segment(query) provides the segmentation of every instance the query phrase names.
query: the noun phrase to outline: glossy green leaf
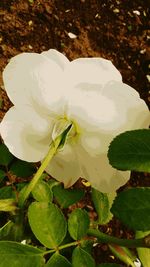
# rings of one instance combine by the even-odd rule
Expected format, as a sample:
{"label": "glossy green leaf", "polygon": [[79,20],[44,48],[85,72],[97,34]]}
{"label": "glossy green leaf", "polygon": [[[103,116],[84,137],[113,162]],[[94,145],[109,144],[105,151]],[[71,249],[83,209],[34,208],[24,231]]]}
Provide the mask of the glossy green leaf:
{"label": "glossy green leaf", "polygon": [[14,156],[10,153],[8,149],[5,145],[6,144],[0,144],[0,165],[8,166],[10,163],[14,158]]}
{"label": "glossy green leaf", "polygon": [[8,266],[15,267],[30,267],[28,266],[37,267],[42,267],[44,263],[44,259],[42,255],[42,253],[43,251],[38,249],[31,246],[24,245],[19,243],[8,241],[0,241],[0,267],[10,267]]}
{"label": "glossy green leaf", "polygon": [[75,267],[95,267],[95,262],[91,255],[85,251],[81,248],[80,247],[76,247],[73,252],[72,257],[72,266]]}
{"label": "glossy green leaf", "polygon": [[62,185],[60,184],[58,185],[53,187],[53,191],[55,198],[60,206],[63,208],[67,208],[71,205],[78,202],[78,201],[84,197],[84,190],[78,189],[64,189]]}
{"label": "glossy green leaf", "polygon": [[26,162],[21,160],[17,160],[11,165],[10,170],[11,172],[16,175],[16,176],[25,178],[33,175],[36,171],[36,169],[34,165],[33,164],[33,163]]}
{"label": "glossy green leaf", "polygon": [[75,240],[79,240],[86,235],[88,229],[90,224],[90,221],[89,216],[87,212],[83,210],[78,208],[78,209],[73,210],[73,211],[70,215],[68,221],[68,230],[70,234],[71,237]]}
{"label": "glossy green leaf", "polygon": [[106,224],[111,220],[113,215],[112,214],[110,211],[113,201],[114,200],[116,196],[116,192],[113,192],[108,194],[99,192],[99,191],[93,188],[92,189],[92,198],[98,217],[98,221],[97,219],[98,224],[102,224],[100,225]]}
{"label": "glossy green leaf", "polygon": [[28,214],[29,223],[34,234],[39,241],[46,247],[56,249],[61,243],[66,235],[67,228],[67,224],[63,214],[59,208],[55,205],[51,203],[43,202],[35,202],[30,205],[29,209]]}
{"label": "glossy green leaf", "polygon": [[114,201],[111,211],[116,217],[131,229],[136,230],[146,231],[149,230],[150,226],[150,188],[132,188],[118,194],[118,195]]}
{"label": "glossy green leaf", "polygon": [[3,179],[6,175],[5,171],[4,171],[0,169],[0,179]]}
{"label": "glossy green leaf", "polygon": [[70,262],[63,256],[60,254],[56,252],[56,253],[52,255],[52,256],[46,264],[45,267],[70,267],[72,266]]}
{"label": "glossy green leaf", "polygon": [[14,192],[12,187],[10,186],[7,186],[0,188],[0,199],[3,199],[14,198],[15,200],[16,196],[15,192]]}
{"label": "glossy green leaf", "polygon": [[[139,258],[141,261],[143,265],[143,267],[149,267],[150,265],[150,249],[148,248],[137,248],[137,250]],[[150,231],[143,232],[141,231],[137,231],[136,234],[136,238],[142,238],[148,235],[149,233],[150,235]]]}
{"label": "glossy green leaf", "polygon": [[128,131],[119,135],[111,142],[108,153],[108,156],[110,164],[114,167],[121,170],[128,170],[141,171],[150,172],[150,129],[142,129],[140,130]]}
{"label": "glossy green leaf", "polygon": [[40,202],[44,201],[47,202],[52,202],[53,198],[53,194],[52,191],[49,186],[48,183],[47,183],[44,181],[39,181],[36,185],[32,191],[32,196],[33,194],[34,199]]}

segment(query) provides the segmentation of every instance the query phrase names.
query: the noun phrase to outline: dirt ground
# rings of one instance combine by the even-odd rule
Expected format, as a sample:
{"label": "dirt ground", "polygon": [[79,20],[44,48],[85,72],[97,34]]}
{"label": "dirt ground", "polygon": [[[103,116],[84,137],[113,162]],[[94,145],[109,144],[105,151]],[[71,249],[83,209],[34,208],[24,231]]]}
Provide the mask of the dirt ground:
{"label": "dirt ground", "polygon": [[[123,77],[123,81],[136,89],[147,103],[150,107],[150,72],[150,49],[149,45],[150,41],[150,27],[149,4],[149,0],[125,0],[33,0],[0,0],[0,80],[1,94],[3,102],[0,111],[0,120],[2,118],[9,107],[11,105],[3,89],[2,74],[3,69],[11,57],[23,52],[41,52],[50,48],[54,48],[65,54],[71,60],[80,57],[103,57],[111,60],[120,71]],[[95,254],[98,262],[105,261],[114,262],[114,258],[109,253],[106,245],[95,250]],[[149,180],[147,175],[141,178],[141,174],[133,174],[131,180],[127,186],[150,186]],[[130,233],[124,229],[120,229],[120,225],[115,222],[115,230],[111,230],[112,224],[109,231],[107,226],[107,232],[114,233],[118,236],[131,237]]]}

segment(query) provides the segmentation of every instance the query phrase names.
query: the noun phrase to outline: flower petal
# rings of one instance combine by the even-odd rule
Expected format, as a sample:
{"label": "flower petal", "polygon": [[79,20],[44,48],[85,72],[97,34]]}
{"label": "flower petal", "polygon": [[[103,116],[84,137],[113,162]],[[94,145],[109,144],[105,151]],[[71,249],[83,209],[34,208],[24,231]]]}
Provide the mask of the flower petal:
{"label": "flower petal", "polygon": [[52,60],[59,65],[62,69],[63,71],[64,69],[69,62],[69,61],[65,55],[61,53],[54,49],[50,49],[50,50],[42,52],[41,55],[46,57],[51,60]]}
{"label": "flower petal", "polygon": [[51,140],[51,134],[53,126],[53,122],[48,119],[44,117],[39,116],[30,106],[25,106],[25,109],[18,107],[14,107],[10,108],[8,112],[5,115],[0,125],[0,132],[3,139],[10,152],[15,155],[19,159],[31,162],[36,162],[42,160],[46,155],[48,151]]}
{"label": "flower petal", "polygon": [[115,191],[120,187],[122,186],[129,180],[130,176],[130,172],[128,171],[119,171],[111,167],[107,158],[107,154],[103,154],[92,156],[83,149],[80,148],[78,155],[80,158],[81,169],[83,173],[85,179],[86,179],[92,184],[90,185],[101,192],[106,193],[107,193]]}
{"label": "flower petal", "polygon": [[124,110],[126,114],[126,119],[125,123],[122,127],[124,131],[136,129],[141,128],[148,128],[150,123],[150,113],[148,107],[143,99],[141,99],[139,93],[134,89],[125,83],[111,82],[106,86],[106,90],[103,91],[103,93],[107,98],[112,100],[114,101],[118,111],[118,113],[120,117],[121,118],[123,111]]}
{"label": "flower petal", "polygon": [[103,134],[110,135],[114,136],[122,132],[129,130],[136,129],[142,127],[147,127],[150,120],[150,114],[148,108],[145,103],[142,99],[140,99],[139,95],[134,89],[127,85],[123,83],[117,82],[109,82],[103,89],[99,88],[99,85],[79,84],[72,92],[68,101],[68,111],[67,115],[69,119],[75,121],[78,125],[81,131],[92,132],[98,132]]}
{"label": "flower petal", "polygon": [[46,170],[52,177],[59,181],[64,183],[64,187],[68,188],[69,187],[73,185],[81,176],[81,172],[80,168],[79,163],[76,152],[76,148],[75,147],[71,145],[66,143],[63,148],[63,149],[57,152],[57,153],[52,160]]}
{"label": "flower petal", "polygon": [[3,74],[4,84],[7,93],[11,101],[16,105],[20,106],[24,104],[30,104],[36,106],[40,106],[44,113],[47,110],[53,113],[58,113],[58,110],[63,107],[63,101],[65,93],[66,88],[63,84],[63,72],[60,65],[58,65],[58,61],[54,61],[54,60],[40,54],[32,53],[22,53],[12,58],[4,70]]}
{"label": "flower petal", "polygon": [[112,63],[111,61],[101,58],[79,58],[74,60],[67,65],[65,71],[66,78],[68,78],[71,85],[75,85],[79,83],[87,83],[98,84],[102,86],[103,86],[108,82],[112,80],[117,81],[122,81],[122,78],[120,73],[115,67]]}

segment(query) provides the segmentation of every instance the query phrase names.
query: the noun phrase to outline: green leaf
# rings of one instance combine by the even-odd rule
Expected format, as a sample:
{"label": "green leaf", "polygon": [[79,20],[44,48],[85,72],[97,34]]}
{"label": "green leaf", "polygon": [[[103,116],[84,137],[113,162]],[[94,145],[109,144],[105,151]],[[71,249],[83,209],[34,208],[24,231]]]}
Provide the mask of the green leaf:
{"label": "green leaf", "polygon": [[10,240],[6,238],[10,237],[9,236],[9,234],[11,230],[14,225],[15,224],[11,221],[8,221],[4,226],[0,228],[0,240]]}
{"label": "green leaf", "polygon": [[92,240],[84,240],[84,238],[80,244],[81,248],[87,252],[87,253],[91,254],[92,252],[94,241]]}
{"label": "green leaf", "polygon": [[91,255],[79,247],[76,247],[73,252],[72,259],[72,266],[75,267],[95,267],[95,262]]}
{"label": "green leaf", "polygon": [[103,263],[101,264],[100,264],[96,267],[124,267],[122,265],[113,263]]}
{"label": "green leaf", "polygon": [[63,256],[61,255],[57,252],[56,253],[52,255],[52,256],[46,264],[45,267],[70,267],[72,266],[70,262]]}
{"label": "green leaf", "polygon": [[67,208],[71,205],[77,202],[82,198],[84,197],[84,190],[78,189],[64,189],[61,184],[58,185],[53,187],[53,192],[56,199],[58,203],[61,207],[62,208]]}
{"label": "green leaf", "polygon": [[61,243],[65,237],[66,235],[67,228],[67,224],[63,214],[59,208],[55,205],[50,203],[42,202],[35,202],[30,205],[29,209],[28,214],[29,223],[34,234],[39,241],[45,246],[49,248],[57,249],[57,248]]}
{"label": "green leaf", "polygon": [[61,183],[55,180],[56,179],[51,178],[50,180],[49,178],[47,182],[51,190],[53,190],[53,186],[54,188],[55,186],[60,184]]}
{"label": "green leaf", "polygon": [[[150,259],[150,249],[148,248],[137,248],[138,255],[143,265],[143,267],[149,267]],[[143,232],[141,231],[137,231],[136,234],[136,238],[142,238],[148,235],[149,233],[150,235],[150,231]]]}
{"label": "green leaf", "polygon": [[53,194],[52,191],[49,186],[48,183],[47,183],[43,181],[39,181],[36,185],[32,191],[32,196],[33,194],[34,199],[40,202],[52,202],[53,198]]}
{"label": "green leaf", "polygon": [[103,263],[101,264],[100,264],[96,267],[124,267],[122,265],[113,263]]}
{"label": "green leaf", "polygon": [[113,205],[111,210],[114,215],[121,221],[131,229],[136,230],[146,231],[149,230],[150,226],[150,188],[132,188],[118,194],[118,195],[114,201]]}
{"label": "green leaf", "polygon": [[11,221],[8,221],[4,226],[0,228],[0,240],[17,241],[21,241],[23,238],[23,224],[19,224],[18,222],[18,224]]}
{"label": "green leaf", "polygon": [[148,129],[144,129],[140,130],[128,131],[117,136],[111,143],[109,148],[108,155],[109,161],[112,166],[120,170],[128,170],[139,171],[150,172],[150,130]]}
{"label": "green leaf", "polygon": [[16,267],[30,267],[28,266],[37,267],[42,267],[44,263],[44,259],[42,256],[43,251],[31,246],[24,245],[19,243],[8,241],[0,241],[0,267],[9,267],[7,266]]}
{"label": "green leaf", "polygon": [[14,192],[12,187],[10,186],[7,186],[0,188],[0,199],[3,199],[14,198],[15,200],[16,196],[15,192]]}
{"label": "green leaf", "polygon": [[4,171],[0,169],[0,179],[3,179],[6,175],[5,171]]}
{"label": "green leaf", "polygon": [[110,211],[112,204],[116,196],[116,192],[108,193],[109,194],[99,192],[99,191],[93,188],[92,189],[92,200],[94,204],[98,217],[97,223],[102,225],[106,224],[111,220],[113,216],[111,212]]}
{"label": "green leaf", "polygon": [[12,212],[16,210],[17,209],[16,202],[15,204],[14,199],[0,199],[0,211],[7,212]]}
{"label": "green leaf", "polygon": [[6,144],[0,144],[0,165],[8,166],[10,163],[14,158],[14,156],[10,153],[8,149],[5,145]]}
{"label": "green leaf", "polygon": [[68,230],[71,236],[74,240],[79,240],[86,235],[88,229],[90,224],[90,220],[87,212],[83,210],[78,208],[78,209],[73,210],[73,211],[70,215],[68,221]]}
{"label": "green leaf", "polygon": [[16,176],[25,178],[33,175],[34,172],[35,174],[36,169],[34,165],[33,164],[33,163],[26,162],[21,160],[17,160],[11,165],[10,170],[11,172],[16,175]]}

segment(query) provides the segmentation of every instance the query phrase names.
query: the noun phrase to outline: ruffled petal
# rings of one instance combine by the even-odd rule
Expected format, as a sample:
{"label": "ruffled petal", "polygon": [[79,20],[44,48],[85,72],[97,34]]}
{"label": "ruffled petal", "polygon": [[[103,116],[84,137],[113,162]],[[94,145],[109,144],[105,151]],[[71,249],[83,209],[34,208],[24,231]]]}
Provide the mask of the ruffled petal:
{"label": "ruffled petal", "polygon": [[129,180],[130,176],[130,172],[128,171],[119,171],[111,167],[107,158],[107,154],[101,154],[93,156],[92,156],[88,153],[82,148],[80,147],[78,155],[79,155],[80,159],[81,169],[83,173],[83,177],[91,183],[91,186],[100,191],[100,192],[107,193],[115,191],[120,187],[122,186]]}
{"label": "ruffled petal", "polygon": [[123,83],[117,82],[109,82],[103,89],[99,88],[99,85],[79,84],[72,92],[68,101],[68,111],[67,115],[69,119],[75,122],[78,126],[80,131],[93,132],[97,132],[108,135],[114,136],[122,132],[129,130],[137,129],[143,127],[147,127],[150,120],[150,114],[147,106],[145,102],[140,98],[138,93],[134,89],[127,85]]}
{"label": "ruffled petal", "polygon": [[126,122],[126,115],[124,109],[122,109],[120,114],[115,102],[114,99],[109,98],[102,94],[101,90],[98,85],[94,85],[90,86],[89,84],[81,84],[73,90],[68,101],[68,110],[67,115],[69,119],[75,121],[78,125],[81,130],[94,132],[99,132],[103,131],[104,132],[113,131],[113,129],[119,128],[122,123]]}
{"label": "ruffled petal", "polygon": [[40,107],[43,112],[49,112],[58,114],[63,112],[64,102],[63,102],[66,90],[66,88],[63,84],[63,71],[57,60],[54,61],[54,56],[52,59],[41,54],[33,53],[22,53],[12,58],[4,70],[3,74],[4,84],[7,93],[11,101],[16,105],[20,106],[24,104],[28,104]]}
{"label": "ruffled petal", "polygon": [[87,131],[82,133],[79,138],[77,145],[79,145],[80,144],[88,154],[92,157],[99,156],[100,154],[107,153],[109,144],[112,140],[113,139],[113,135],[105,134],[103,132],[95,133],[91,133],[87,128]]}
{"label": "ruffled petal", "polygon": [[81,176],[81,171],[78,159],[76,152],[76,147],[66,143],[62,150],[58,151],[57,153],[52,160],[46,170],[52,177],[59,181],[63,183],[65,188],[67,188],[73,185]]}
{"label": "ruffled petal", "polygon": [[120,73],[115,67],[112,63],[111,61],[101,58],[79,58],[74,60],[67,65],[65,71],[66,79],[68,79],[68,82],[73,86],[79,83],[83,83],[98,84],[101,86],[103,86],[108,82],[112,80],[117,81],[122,81],[122,78]]}
{"label": "ruffled petal", "polygon": [[46,155],[48,151],[51,141],[51,134],[53,126],[53,121],[50,121],[49,118],[39,116],[30,106],[26,106],[25,109],[18,107],[13,107],[9,109],[9,110],[5,115],[0,125],[0,132],[4,142],[12,154],[13,154],[19,159],[31,162],[36,162],[42,160]]}
{"label": "ruffled petal", "polygon": [[117,109],[119,115],[121,120],[121,117],[124,112],[125,113],[126,119],[122,125],[122,131],[132,130],[142,128],[148,128],[150,123],[150,113],[148,107],[143,99],[141,99],[139,93],[134,89],[128,85],[123,83],[111,82],[110,83],[106,85],[105,89],[103,92],[104,96],[110,99],[114,102]]}
{"label": "ruffled petal", "polygon": [[69,62],[69,61],[65,55],[54,49],[50,49],[50,50],[42,52],[41,54],[49,59],[52,60],[59,65],[62,69],[63,70],[64,70],[66,66]]}

